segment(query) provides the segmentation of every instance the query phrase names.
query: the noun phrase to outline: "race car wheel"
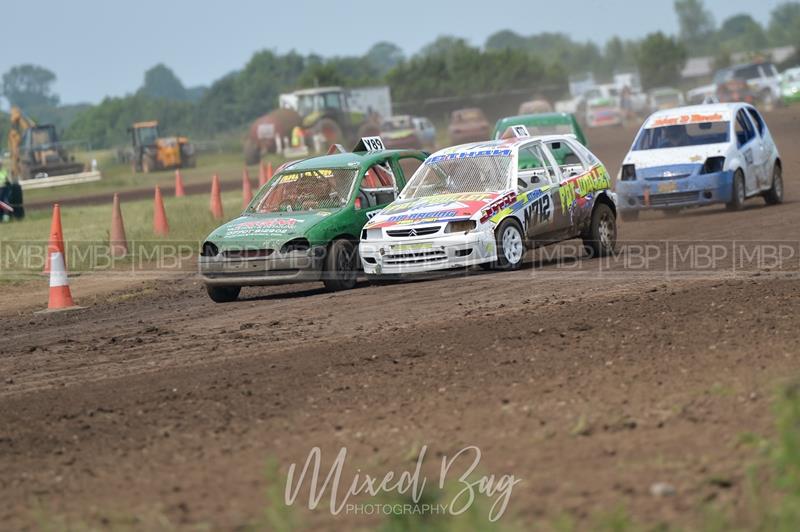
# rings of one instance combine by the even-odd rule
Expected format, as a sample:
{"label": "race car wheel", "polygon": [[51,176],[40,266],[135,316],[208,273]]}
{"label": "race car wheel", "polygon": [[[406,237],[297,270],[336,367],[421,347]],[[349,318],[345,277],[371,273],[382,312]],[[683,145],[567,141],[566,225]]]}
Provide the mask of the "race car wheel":
{"label": "race car wheel", "polygon": [[745,200],[745,194],[744,175],[741,170],[737,170],[733,179],[733,184],[732,197],[730,202],[726,204],[727,210],[740,210],[743,208]]}
{"label": "race car wheel", "polygon": [[207,292],[212,301],[219,303],[233,302],[237,299],[242,288],[238,286],[227,286],[223,287],[207,286]]}
{"label": "race car wheel", "polygon": [[597,203],[592,214],[591,223],[587,231],[582,235],[584,246],[587,252],[592,258],[610,255],[615,252],[617,234],[616,219],[614,213],[610,207],[603,203]]}
{"label": "race car wheel", "polygon": [[780,165],[776,164],[773,171],[773,178],[772,187],[764,195],[765,200],[768,205],[776,205],[783,202],[783,189],[782,170]]}
{"label": "race car wheel", "polygon": [[325,260],[325,268],[323,272],[323,281],[326,288],[332,291],[336,291],[352,289],[356,285],[357,277],[357,250],[351,241],[340,239],[335,241],[329,246],[328,254]]}
{"label": "race car wheel", "polygon": [[515,270],[521,267],[526,250],[525,242],[520,225],[514,219],[506,219],[500,225],[496,231],[497,253],[497,260],[493,265],[494,269],[503,270]]}

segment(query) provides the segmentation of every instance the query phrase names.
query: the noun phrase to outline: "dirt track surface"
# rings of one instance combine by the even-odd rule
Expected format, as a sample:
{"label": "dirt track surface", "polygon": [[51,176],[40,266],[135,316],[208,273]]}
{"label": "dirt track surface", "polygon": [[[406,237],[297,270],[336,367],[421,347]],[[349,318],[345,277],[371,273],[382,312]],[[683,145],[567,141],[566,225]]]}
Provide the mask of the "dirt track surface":
{"label": "dirt track surface", "polygon": [[[224,530],[252,522],[266,507],[265,488],[276,483],[281,496],[288,464],[304,461],[312,446],[320,446],[327,471],[340,447],[347,446],[349,467],[378,476],[414,467],[408,457],[427,444],[431,472],[442,455],[451,456],[469,444],[482,449],[481,472],[522,478],[511,496],[507,519],[525,523],[569,513],[580,520],[621,505],[645,522],[692,522],[694,509],[710,500],[742,504],[745,498],[745,466],[754,451],[737,443],[742,433],[771,434],[769,400],[777,385],[800,370],[800,210],[800,155],[790,152],[800,131],[796,113],[768,119],[784,155],[787,203],[773,208],[754,198],[741,213],[715,208],[671,218],[655,215],[621,226],[621,239],[633,245],[669,246],[663,240],[785,244],[796,251],[792,257],[742,264],[734,254],[699,272],[673,267],[668,254],[654,258],[645,272],[625,264],[573,259],[565,246],[563,262],[536,255],[525,269],[514,273],[475,274],[328,294],[315,284],[244,290],[242,301],[222,306],[211,303],[194,277],[127,284],[104,301],[93,294],[88,309],[68,314],[34,315],[27,309],[5,310],[0,368],[0,521],[16,529],[32,522],[35,501],[47,508],[44,515],[63,515],[97,525],[112,523],[141,527],[154,515],[179,526],[205,523]],[[630,142],[631,131],[611,130],[590,138],[594,149],[615,172]],[[329,514],[325,508],[303,516],[312,529],[338,530],[375,524],[367,517]],[[676,496],[656,499],[648,490],[657,481],[674,485]],[[278,461],[278,477],[263,474],[268,458]]]}

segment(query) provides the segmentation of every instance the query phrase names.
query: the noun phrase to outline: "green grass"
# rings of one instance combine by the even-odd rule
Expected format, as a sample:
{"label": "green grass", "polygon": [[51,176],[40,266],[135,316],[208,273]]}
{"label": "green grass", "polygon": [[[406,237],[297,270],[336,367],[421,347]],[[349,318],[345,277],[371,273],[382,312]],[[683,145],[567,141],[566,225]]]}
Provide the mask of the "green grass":
{"label": "green grass", "polygon": [[[152,263],[156,260],[155,250],[161,249],[165,253],[195,254],[202,240],[221,223],[213,219],[209,207],[209,194],[204,194],[180,198],[164,197],[165,208],[170,229],[169,235],[163,238],[155,235],[152,229],[153,199],[122,203],[123,219],[131,256],[114,264],[113,268],[127,268],[133,264]],[[105,260],[112,216],[112,204],[106,205],[62,208],[62,225],[70,273],[110,267]],[[48,211],[34,211],[22,221],[0,225],[0,278],[7,281],[40,272],[42,267],[42,257],[48,241],[52,214]],[[241,191],[223,192],[222,197],[225,220],[232,219],[242,211]]]}

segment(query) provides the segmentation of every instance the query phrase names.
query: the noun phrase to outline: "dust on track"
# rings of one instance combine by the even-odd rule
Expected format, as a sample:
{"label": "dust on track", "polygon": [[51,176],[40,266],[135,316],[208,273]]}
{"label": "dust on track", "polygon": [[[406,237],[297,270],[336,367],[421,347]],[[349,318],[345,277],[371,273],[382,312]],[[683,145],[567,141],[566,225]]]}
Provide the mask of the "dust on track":
{"label": "dust on track", "polygon": [[[524,522],[568,512],[579,518],[620,504],[647,520],[691,521],[689,510],[708,500],[743,501],[744,463],[753,452],[735,444],[742,432],[770,433],[768,398],[778,381],[798,371],[800,268],[795,259],[771,271],[720,271],[708,276],[665,276],[658,261],[648,275],[634,276],[614,265],[601,272],[593,261],[551,262],[538,257],[521,272],[462,276],[328,294],[315,284],[243,290],[243,301],[228,305],[211,304],[195,277],[148,281],[75,313],[42,316],[4,311],[5,340],[0,348],[0,519],[19,527],[31,522],[30,501],[40,499],[50,510],[102,524],[113,514],[159,512],[178,525],[205,523],[231,529],[258,515],[265,505],[263,463],[269,457],[277,459],[283,473],[290,462],[304,459],[312,445],[319,445],[330,460],[344,444],[354,465],[379,475],[403,467],[410,450],[427,444],[432,455],[453,453],[469,444],[481,447],[485,472],[511,473],[523,479],[511,498],[510,512]],[[787,204],[768,208],[754,199],[745,211],[732,213],[717,208],[668,219],[655,214],[621,226],[622,240],[799,241],[800,157],[788,150],[800,130],[796,114],[782,113],[768,118],[784,154]],[[614,169],[630,143],[631,131],[617,130],[592,137],[592,148]],[[354,516],[332,518],[323,510],[307,517],[315,528],[340,529],[370,523]],[[656,481],[668,481],[677,487],[676,497],[655,500],[647,490]],[[709,482],[711,478],[729,479],[727,489]]]}

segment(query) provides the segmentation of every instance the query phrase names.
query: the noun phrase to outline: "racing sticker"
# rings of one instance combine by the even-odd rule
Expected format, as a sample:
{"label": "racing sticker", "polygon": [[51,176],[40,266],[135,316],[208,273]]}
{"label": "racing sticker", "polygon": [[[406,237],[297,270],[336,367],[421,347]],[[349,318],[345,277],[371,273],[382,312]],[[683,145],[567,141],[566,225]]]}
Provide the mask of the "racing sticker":
{"label": "racing sticker", "polygon": [[367,228],[387,227],[393,225],[400,225],[454,221],[468,219],[474,214],[488,205],[499,196],[494,193],[458,193],[433,196],[389,205],[380,212],[380,219],[374,219],[368,223]]}
{"label": "racing sticker", "polygon": [[730,114],[726,111],[706,114],[700,113],[686,114],[669,116],[655,117],[647,124],[646,128],[653,128],[678,125],[695,124],[701,123],[730,121]]}
{"label": "racing sticker", "polygon": [[272,219],[243,222],[226,228],[225,238],[249,237],[254,236],[267,236],[279,234],[285,234],[293,231],[297,225],[305,221],[301,219],[289,218],[276,218]]}
{"label": "racing sticker", "polygon": [[425,164],[431,164],[441,162],[447,160],[452,160],[465,158],[486,157],[494,157],[511,156],[513,150],[509,149],[475,149],[430,156],[425,162]]}
{"label": "racing sticker", "polygon": [[510,214],[515,213],[521,210],[524,224],[526,230],[532,225],[537,225],[551,222],[553,213],[551,197],[547,192],[553,187],[548,185],[523,194],[518,195],[511,204],[491,216],[490,220],[495,224],[499,223]]}
{"label": "racing sticker", "polygon": [[602,165],[597,165],[589,172],[572,178],[560,185],[559,191],[562,213],[571,212],[576,208],[581,208],[590,200],[594,192],[611,188],[609,176],[606,170]]}

